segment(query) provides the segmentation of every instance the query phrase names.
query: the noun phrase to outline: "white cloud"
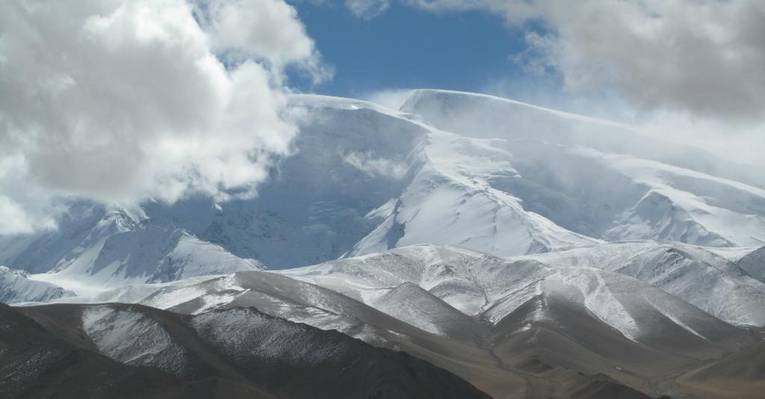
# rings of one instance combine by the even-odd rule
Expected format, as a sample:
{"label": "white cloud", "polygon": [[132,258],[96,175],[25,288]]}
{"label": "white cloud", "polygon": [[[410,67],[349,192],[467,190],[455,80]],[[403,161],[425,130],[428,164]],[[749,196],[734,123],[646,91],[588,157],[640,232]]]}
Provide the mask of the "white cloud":
{"label": "white cloud", "polygon": [[542,51],[549,65],[561,72],[566,86],[571,91],[609,90],[618,93],[635,106],[643,110],[666,109],[685,111],[701,117],[751,121],[765,117],[765,71],[758,66],[765,64],[765,4],[757,1],[680,0],[667,2],[658,0],[630,1],[588,1],[576,2],[548,1],[541,11],[543,17],[555,30],[551,35],[535,43]]}
{"label": "white cloud", "polygon": [[313,40],[305,33],[305,28],[298,18],[296,10],[282,0],[195,0],[195,13],[209,35],[213,49],[236,61],[243,59],[253,59],[261,61],[274,69],[278,70],[289,64],[297,64],[309,72],[317,83],[325,80],[331,77],[332,71],[321,63],[320,56],[316,50]]}
{"label": "white cloud", "polygon": [[[287,154],[296,128],[284,115],[286,102],[281,69],[293,63],[320,67],[317,52],[293,10],[281,0],[215,0],[209,4],[215,10],[207,20],[214,28],[207,33],[192,15],[192,6],[183,0],[86,0],[75,2],[28,0],[5,0],[0,7],[0,165],[13,165],[0,174],[0,234],[51,226],[55,202],[63,198],[86,198],[109,204],[131,206],[150,198],[172,202],[190,193],[205,193],[225,201],[233,190],[251,196],[275,156]],[[241,54],[236,65],[227,70],[214,54],[221,49]]]}

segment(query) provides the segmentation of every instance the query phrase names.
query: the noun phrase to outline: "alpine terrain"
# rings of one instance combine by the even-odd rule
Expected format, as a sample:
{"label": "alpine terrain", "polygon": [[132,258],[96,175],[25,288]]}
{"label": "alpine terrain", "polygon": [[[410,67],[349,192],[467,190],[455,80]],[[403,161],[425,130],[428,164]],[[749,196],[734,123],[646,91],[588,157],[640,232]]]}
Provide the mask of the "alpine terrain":
{"label": "alpine terrain", "polygon": [[288,98],[289,116],[300,125],[289,154],[279,158],[254,196],[218,201],[199,194],[172,204],[150,199],[134,210],[72,198],[56,229],[0,236],[0,299],[0,308],[0,396],[11,398],[193,397],[242,398],[571,398],[583,399],[680,398],[763,398],[765,361],[765,175],[697,148],[648,137],[627,126],[481,94],[436,90],[413,90],[398,110],[356,99],[294,94]]}

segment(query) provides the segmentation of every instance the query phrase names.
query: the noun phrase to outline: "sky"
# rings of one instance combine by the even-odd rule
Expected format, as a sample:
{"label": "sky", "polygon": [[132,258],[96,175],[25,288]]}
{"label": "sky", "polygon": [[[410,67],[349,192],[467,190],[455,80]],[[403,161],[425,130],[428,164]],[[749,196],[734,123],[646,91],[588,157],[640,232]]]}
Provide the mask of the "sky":
{"label": "sky", "polygon": [[367,98],[393,107],[408,88],[440,88],[488,93],[630,124],[646,134],[701,147],[718,155],[757,168],[765,167],[765,10],[762,0],[303,0],[5,0],[0,3],[0,235],[26,233],[55,228],[57,219],[66,212],[68,201],[83,199],[134,210],[148,199],[172,203],[190,195],[207,195],[218,201],[254,196],[276,160],[289,155],[298,129],[287,107],[290,94],[298,92]]}
{"label": "sky", "polygon": [[394,4],[384,13],[373,18],[361,18],[340,4],[317,4],[297,2],[295,6],[309,36],[315,40],[316,46],[326,61],[334,67],[334,79],[314,87],[299,80],[300,89],[331,95],[357,97],[375,91],[402,88],[431,87],[456,90],[473,91],[482,89],[498,79],[524,75],[522,68],[511,58],[526,49],[522,31],[508,26],[500,16],[478,11],[469,11],[457,13],[435,13]]}

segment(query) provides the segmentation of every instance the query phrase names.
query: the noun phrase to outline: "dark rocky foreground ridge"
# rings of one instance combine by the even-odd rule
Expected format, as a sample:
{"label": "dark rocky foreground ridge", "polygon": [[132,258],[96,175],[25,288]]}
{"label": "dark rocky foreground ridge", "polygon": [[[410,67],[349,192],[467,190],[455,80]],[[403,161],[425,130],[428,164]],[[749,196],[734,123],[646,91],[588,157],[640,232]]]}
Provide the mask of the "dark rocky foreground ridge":
{"label": "dark rocky foreground ridge", "polygon": [[214,311],[196,316],[187,316],[137,305],[57,305],[23,308],[16,308],[0,305],[0,398],[365,398],[488,398],[485,394],[450,373],[403,353],[373,347],[337,332],[326,331],[264,315],[251,307]]}

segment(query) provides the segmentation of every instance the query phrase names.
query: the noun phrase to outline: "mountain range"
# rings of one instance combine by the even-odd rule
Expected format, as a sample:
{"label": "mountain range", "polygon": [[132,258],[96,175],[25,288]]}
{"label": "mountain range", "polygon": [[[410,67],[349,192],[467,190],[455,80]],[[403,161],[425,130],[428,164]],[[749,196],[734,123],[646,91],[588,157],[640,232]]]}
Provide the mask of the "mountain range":
{"label": "mountain range", "polygon": [[[72,199],[56,230],[0,238],[0,301],[16,305],[2,308],[0,340],[5,367],[0,368],[0,391],[15,397],[38,397],[59,389],[72,397],[98,397],[105,392],[154,396],[163,385],[180,397],[193,391],[207,397],[439,397],[552,398],[757,398],[762,389],[765,330],[765,246],[765,203],[765,176],[746,167],[723,160],[696,148],[644,136],[627,126],[485,95],[438,90],[414,90],[398,110],[360,100],[293,94],[289,113],[301,126],[291,154],[277,163],[255,197],[219,203],[200,195],[172,204],[148,201],[138,209],[122,209]],[[103,384],[81,385],[71,383],[99,371]],[[138,379],[146,380],[141,392],[117,389]],[[45,385],[31,383],[45,369]]]}

